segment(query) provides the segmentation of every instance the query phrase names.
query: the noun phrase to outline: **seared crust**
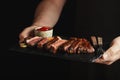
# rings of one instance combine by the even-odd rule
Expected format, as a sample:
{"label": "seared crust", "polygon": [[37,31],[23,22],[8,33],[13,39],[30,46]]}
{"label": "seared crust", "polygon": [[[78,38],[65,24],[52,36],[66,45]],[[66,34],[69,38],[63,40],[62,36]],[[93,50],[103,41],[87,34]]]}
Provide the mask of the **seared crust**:
{"label": "seared crust", "polygon": [[52,40],[54,38],[52,37],[48,38],[44,38],[40,41],[38,42],[37,47],[39,48],[43,48],[43,45]]}
{"label": "seared crust", "polygon": [[76,51],[79,46],[79,44],[80,44],[82,39],[78,39],[74,41],[69,48],[67,52],[70,53],[76,53]]}
{"label": "seared crust", "polygon": [[66,52],[67,50],[68,52],[68,49],[75,40],[73,39],[71,39],[69,40],[62,45],[60,47],[61,50]]}
{"label": "seared crust", "polygon": [[26,40],[26,44],[29,46],[34,46],[43,38],[41,37],[36,36],[32,38]]}
{"label": "seared crust", "polygon": [[59,48],[59,46],[60,46],[66,42],[68,40],[59,40],[55,42],[51,45],[50,50],[50,52],[55,53],[56,53]]}
{"label": "seared crust", "polygon": [[56,36],[55,37],[44,45],[45,49],[48,49],[46,50],[50,49],[51,45],[57,41],[62,39],[60,38],[62,37]]}
{"label": "seared crust", "polygon": [[[86,53],[94,53],[95,50],[88,40],[84,38],[80,38],[72,37],[71,38],[67,40],[68,39],[62,39],[61,37],[57,36],[52,37],[48,38],[39,37],[35,36],[35,37],[28,39],[26,39],[27,46],[35,46],[37,43],[37,48],[41,49],[45,48],[44,49],[49,51],[55,54],[59,50],[66,52],[70,54],[74,54],[77,53],[75,54]],[[27,47],[23,45],[23,44],[20,46],[25,47]]]}
{"label": "seared crust", "polygon": [[85,39],[82,39],[81,44],[80,42],[78,49],[77,47],[77,51],[78,55],[80,53],[93,53],[94,52],[94,48],[93,47],[90,43],[90,42]]}

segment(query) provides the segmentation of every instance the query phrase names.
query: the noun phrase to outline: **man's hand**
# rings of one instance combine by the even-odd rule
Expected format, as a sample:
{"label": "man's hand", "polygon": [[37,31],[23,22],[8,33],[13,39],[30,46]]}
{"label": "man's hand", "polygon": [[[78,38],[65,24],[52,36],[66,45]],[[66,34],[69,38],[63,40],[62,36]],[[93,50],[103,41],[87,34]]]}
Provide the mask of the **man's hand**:
{"label": "man's hand", "polygon": [[23,42],[25,38],[29,37],[32,33],[34,29],[36,26],[30,26],[26,28],[19,34],[19,42]]}
{"label": "man's hand", "polygon": [[104,52],[103,56],[95,60],[95,63],[106,64],[106,65],[110,65],[116,61],[120,59],[120,36],[116,38],[112,41],[111,46],[109,49]]}

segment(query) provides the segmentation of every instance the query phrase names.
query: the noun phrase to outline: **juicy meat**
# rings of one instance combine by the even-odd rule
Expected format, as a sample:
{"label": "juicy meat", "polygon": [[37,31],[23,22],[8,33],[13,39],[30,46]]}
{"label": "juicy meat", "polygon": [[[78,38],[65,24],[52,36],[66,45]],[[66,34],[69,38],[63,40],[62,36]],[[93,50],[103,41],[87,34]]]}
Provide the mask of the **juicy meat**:
{"label": "juicy meat", "polygon": [[43,45],[52,40],[54,38],[52,37],[48,38],[44,38],[40,41],[38,42],[37,47],[39,48],[43,48]]}
{"label": "juicy meat", "polygon": [[55,53],[56,53],[59,47],[60,46],[66,42],[68,40],[59,40],[57,41],[52,44],[51,43],[50,52]]}
{"label": "juicy meat", "polygon": [[37,48],[43,49],[44,47],[46,51],[47,50],[55,54],[55,52],[56,54],[58,50],[60,50],[71,54],[76,53],[78,54],[83,53],[94,53],[95,50],[88,40],[84,38],[80,38],[72,37],[69,39],[62,39],[61,37],[57,36],[52,37],[48,38],[45,38],[36,36],[32,38],[26,40],[27,45],[33,46],[37,44]]}
{"label": "juicy meat", "polygon": [[76,53],[76,51],[79,46],[79,44],[81,44],[82,39],[78,39],[74,41],[71,45],[68,50],[68,53]]}
{"label": "juicy meat", "polygon": [[55,37],[44,45],[45,49],[48,49],[46,50],[50,49],[51,45],[57,41],[59,40],[63,40],[60,38],[62,37],[56,36]]}
{"label": "juicy meat", "polygon": [[75,40],[73,39],[71,39],[69,40],[62,45],[60,47],[61,50],[65,51],[69,50],[68,49]]}
{"label": "juicy meat", "polygon": [[71,45],[77,38],[73,37],[71,37],[71,38],[67,40],[64,44],[60,46],[60,49],[63,51],[67,51],[68,49]]}
{"label": "juicy meat", "polygon": [[38,42],[43,38],[41,37],[36,36],[32,38],[26,40],[26,42],[28,45],[33,46],[37,44],[37,42]]}
{"label": "juicy meat", "polygon": [[85,39],[82,39],[82,42],[80,43],[78,49],[77,47],[77,51],[78,55],[80,53],[93,53],[94,52],[94,48],[93,47],[90,43],[90,42]]}

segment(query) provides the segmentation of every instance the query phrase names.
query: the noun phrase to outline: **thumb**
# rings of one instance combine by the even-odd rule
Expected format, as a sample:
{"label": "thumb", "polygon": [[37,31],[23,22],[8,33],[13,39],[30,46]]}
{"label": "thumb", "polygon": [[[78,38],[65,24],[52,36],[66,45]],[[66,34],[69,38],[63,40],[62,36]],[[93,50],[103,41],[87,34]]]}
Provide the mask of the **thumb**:
{"label": "thumb", "polygon": [[24,29],[19,35],[19,42],[23,42],[25,38],[27,38],[32,30],[31,27],[28,27]]}
{"label": "thumb", "polygon": [[28,36],[28,34],[22,33],[20,33],[19,38],[19,42],[23,42],[25,38],[29,37]]}

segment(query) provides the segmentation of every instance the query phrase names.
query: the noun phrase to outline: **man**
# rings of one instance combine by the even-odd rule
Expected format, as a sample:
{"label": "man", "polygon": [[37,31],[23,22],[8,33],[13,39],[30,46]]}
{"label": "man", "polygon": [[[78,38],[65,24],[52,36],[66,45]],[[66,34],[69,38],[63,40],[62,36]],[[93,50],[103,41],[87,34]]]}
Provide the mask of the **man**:
{"label": "man", "polygon": [[[105,29],[109,30],[110,27],[114,28],[114,26],[110,26],[108,25],[113,25],[118,26],[119,24],[119,21],[117,22],[114,21],[117,14],[117,10],[113,10],[118,8],[116,7],[107,7],[112,5],[110,5],[111,4],[114,3],[111,1],[113,0],[109,1],[110,2],[100,1],[102,3],[98,5],[99,1],[94,1],[94,0],[91,1],[75,0],[76,2],[77,7],[76,10],[76,18],[75,25],[76,29],[76,34],[79,35],[79,33],[83,33],[84,35],[84,31],[86,34],[87,30],[89,32],[93,31],[100,32],[100,33],[104,35],[106,34],[108,36],[114,34],[114,31],[113,33],[108,31],[104,31]],[[29,36],[30,33],[34,28],[42,26],[47,26],[54,27],[56,24],[59,18],[65,3],[66,3],[66,0],[42,0],[39,4],[36,10],[34,20],[32,25],[24,29],[20,34],[19,39],[20,37],[20,42],[24,40],[25,37]],[[113,40],[112,39],[111,45],[108,50],[105,51],[102,57],[96,60],[95,62],[98,63],[105,64],[109,65],[120,59],[120,36],[117,34]],[[102,29],[104,29],[102,33],[101,33]],[[103,26],[105,28],[100,28]],[[112,18],[109,17],[112,16]],[[117,20],[119,20],[118,18]],[[118,25],[116,25],[117,23]],[[115,32],[117,33],[119,32]],[[101,5],[102,4],[104,5]],[[107,14],[108,13],[110,14]],[[110,23],[112,24],[109,24]],[[112,34],[109,34],[110,33]]]}

